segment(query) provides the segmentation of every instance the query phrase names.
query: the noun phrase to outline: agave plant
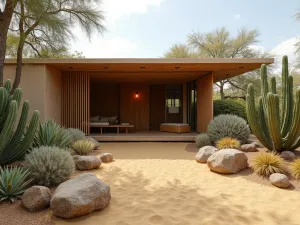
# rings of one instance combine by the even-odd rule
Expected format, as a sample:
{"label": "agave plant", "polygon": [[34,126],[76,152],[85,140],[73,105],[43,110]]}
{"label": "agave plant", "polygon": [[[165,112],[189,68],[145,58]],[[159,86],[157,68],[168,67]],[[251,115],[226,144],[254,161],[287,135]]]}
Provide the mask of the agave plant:
{"label": "agave plant", "polygon": [[72,142],[72,138],[68,131],[64,128],[58,124],[51,120],[48,121],[40,124],[39,128],[34,141],[34,147],[49,146],[55,146],[61,148],[69,148]]}
{"label": "agave plant", "polygon": [[30,174],[28,170],[26,170],[21,167],[17,167],[11,168],[5,167],[4,170],[1,166],[0,169],[0,202],[5,200],[9,200],[13,202],[17,199],[21,197],[29,183],[33,180],[31,179],[27,179],[29,175]]}
{"label": "agave plant", "polygon": [[81,139],[83,140],[77,140],[77,141],[73,143],[72,147],[74,151],[75,151],[79,154],[82,155],[86,155],[93,151],[93,150],[95,146],[90,140],[86,139]]}

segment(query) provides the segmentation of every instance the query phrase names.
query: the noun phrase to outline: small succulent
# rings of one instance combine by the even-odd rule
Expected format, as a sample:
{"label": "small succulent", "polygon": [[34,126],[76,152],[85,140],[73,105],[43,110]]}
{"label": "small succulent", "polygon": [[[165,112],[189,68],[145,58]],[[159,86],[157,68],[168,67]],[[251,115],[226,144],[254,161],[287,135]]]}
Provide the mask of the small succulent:
{"label": "small succulent", "polygon": [[218,141],[217,140],[216,147],[219,149],[240,149],[240,142],[236,139],[228,137],[224,137],[226,138],[223,138]]}
{"label": "small succulent", "polygon": [[197,135],[195,139],[195,142],[198,148],[201,148],[202,147],[211,145],[211,141],[209,137],[206,133],[202,133],[198,135]]}
{"label": "small succulent", "polygon": [[72,148],[72,149],[80,155],[86,155],[93,151],[93,150],[95,146],[90,140],[86,139],[81,139],[83,140],[77,140],[77,141],[73,143]]}
{"label": "small succulent", "polygon": [[4,168],[0,167],[0,202],[5,200],[9,200],[13,202],[21,197],[29,183],[33,180],[31,179],[27,179],[29,176],[30,172],[21,167],[14,167],[10,168],[6,167]]}

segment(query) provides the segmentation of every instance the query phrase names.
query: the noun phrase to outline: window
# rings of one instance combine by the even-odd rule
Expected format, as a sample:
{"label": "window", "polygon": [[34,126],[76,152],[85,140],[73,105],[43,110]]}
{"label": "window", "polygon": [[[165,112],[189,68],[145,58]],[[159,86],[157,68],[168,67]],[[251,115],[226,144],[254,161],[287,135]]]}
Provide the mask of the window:
{"label": "window", "polygon": [[176,99],[178,98],[174,99],[167,99],[166,104],[167,107],[180,107],[180,99]]}

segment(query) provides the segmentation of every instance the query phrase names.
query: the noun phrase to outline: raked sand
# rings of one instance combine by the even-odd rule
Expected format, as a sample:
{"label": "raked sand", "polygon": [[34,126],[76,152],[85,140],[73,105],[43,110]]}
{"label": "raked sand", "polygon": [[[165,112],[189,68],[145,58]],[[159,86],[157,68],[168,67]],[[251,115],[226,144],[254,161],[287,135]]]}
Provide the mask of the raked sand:
{"label": "raked sand", "polygon": [[196,149],[193,144],[183,143],[103,143],[100,152],[111,152],[115,158],[115,162],[108,164],[102,164],[100,169],[92,171],[102,180],[110,185],[112,198],[108,207],[101,211],[95,212],[87,216],[69,220],[55,219],[55,224],[60,225],[72,224],[77,225],[149,225],[157,224],[168,225],[217,225],[222,224],[235,225],[287,225],[291,224],[296,225],[300,224],[300,192],[291,190],[282,190],[275,187],[270,187],[250,181],[243,176],[224,176],[209,171],[206,164],[198,164],[194,159]]}

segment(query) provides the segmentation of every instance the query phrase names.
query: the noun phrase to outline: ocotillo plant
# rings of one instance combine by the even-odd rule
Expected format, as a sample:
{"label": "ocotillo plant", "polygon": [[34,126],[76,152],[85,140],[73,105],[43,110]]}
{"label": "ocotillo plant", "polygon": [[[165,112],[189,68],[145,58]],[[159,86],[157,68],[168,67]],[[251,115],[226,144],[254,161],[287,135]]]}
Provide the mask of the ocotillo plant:
{"label": "ocotillo plant", "polygon": [[293,77],[289,75],[288,66],[288,59],[285,55],[282,60],[282,108],[280,105],[279,97],[276,90],[276,81],[274,76],[271,79],[270,91],[267,76],[267,70],[266,65],[262,65],[260,70],[261,76],[261,84],[262,88],[261,95],[259,99],[258,112],[255,107],[254,90],[253,84],[249,84],[246,97],[246,109],[248,121],[253,133],[258,139],[267,149],[279,152],[286,150],[293,150],[300,146],[300,90],[297,90],[295,100],[293,94]]}
{"label": "ocotillo plant", "polygon": [[11,83],[9,79],[5,84],[4,87],[0,87],[0,165],[5,165],[15,161],[19,159],[24,156],[28,149],[31,145],[35,136],[38,127],[39,121],[39,112],[34,110],[32,118],[29,125],[27,129],[27,120],[29,108],[29,102],[27,101],[23,102],[22,112],[20,118],[18,122],[18,126],[15,126],[17,119],[18,111],[21,101],[22,93],[21,89],[16,89],[13,95],[10,95],[11,87]]}

